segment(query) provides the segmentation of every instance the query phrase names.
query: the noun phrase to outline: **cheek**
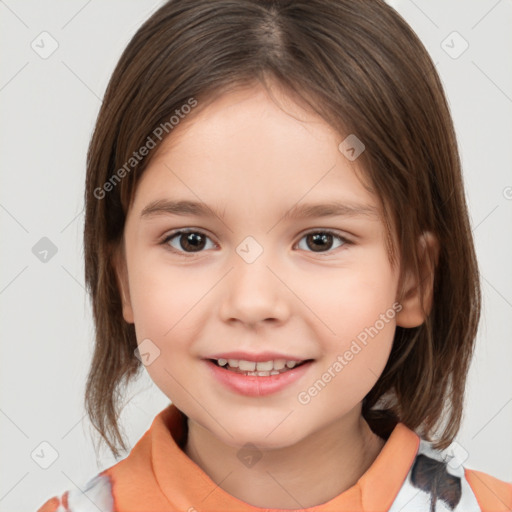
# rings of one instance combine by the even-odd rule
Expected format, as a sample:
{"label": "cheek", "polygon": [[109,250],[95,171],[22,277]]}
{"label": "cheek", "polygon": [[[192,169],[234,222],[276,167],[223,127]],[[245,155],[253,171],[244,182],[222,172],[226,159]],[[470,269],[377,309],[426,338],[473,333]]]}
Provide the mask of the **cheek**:
{"label": "cheek", "polygon": [[315,272],[314,277],[301,279],[300,286],[296,287],[298,297],[304,297],[304,301],[317,318],[324,324],[324,333],[333,335],[338,343],[355,337],[366,328],[372,327],[378,321],[379,330],[389,330],[388,321],[384,329],[379,320],[386,313],[394,319],[393,305],[395,301],[395,291],[396,285],[395,278],[388,265],[379,265],[379,261],[372,261],[367,263],[363,262],[343,268],[320,272]]}
{"label": "cheek", "polygon": [[151,262],[147,260],[139,265],[134,264],[130,282],[131,301],[134,313],[134,320],[137,332],[146,337],[154,336],[164,338],[166,334],[170,335],[187,322],[187,315],[208,291],[211,285],[199,279],[188,269],[181,269],[164,264],[160,261]]}
{"label": "cheek", "polygon": [[182,390],[193,387],[192,377],[183,362],[190,355],[192,343],[196,337],[201,325],[194,313],[194,309],[200,306],[202,298],[212,286],[194,277],[193,272],[182,269],[173,268],[160,262],[141,262],[140,266],[134,264],[130,284],[130,288],[136,334],[139,345],[148,338],[154,345],[149,345],[151,353],[158,354],[146,368],[151,378],[164,394],[177,403],[188,404],[188,394]]}
{"label": "cheek", "polygon": [[[320,328],[324,335],[319,337],[325,356],[316,376],[322,381],[334,382],[329,387],[336,396],[341,393],[351,400],[362,399],[374,385],[386,365],[392,346],[396,323],[397,305],[395,301],[396,280],[383,251],[381,258],[375,258],[370,262],[360,260],[356,265],[337,270],[335,279],[327,275],[319,280],[317,275],[314,283],[308,283],[302,292],[309,290],[307,304],[322,321]],[[325,393],[322,400],[329,400],[329,393]]]}

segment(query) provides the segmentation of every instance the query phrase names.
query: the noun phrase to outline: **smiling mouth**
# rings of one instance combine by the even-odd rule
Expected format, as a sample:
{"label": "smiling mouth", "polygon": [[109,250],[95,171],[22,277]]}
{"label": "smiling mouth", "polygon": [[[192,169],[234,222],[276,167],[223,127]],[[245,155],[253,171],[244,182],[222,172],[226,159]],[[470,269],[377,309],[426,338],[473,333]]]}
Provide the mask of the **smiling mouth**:
{"label": "smiling mouth", "polygon": [[227,371],[248,376],[266,377],[285,373],[293,369],[301,366],[314,360],[310,359],[301,361],[280,359],[263,362],[257,362],[244,360],[226,359],[208,359],[217,366]]}

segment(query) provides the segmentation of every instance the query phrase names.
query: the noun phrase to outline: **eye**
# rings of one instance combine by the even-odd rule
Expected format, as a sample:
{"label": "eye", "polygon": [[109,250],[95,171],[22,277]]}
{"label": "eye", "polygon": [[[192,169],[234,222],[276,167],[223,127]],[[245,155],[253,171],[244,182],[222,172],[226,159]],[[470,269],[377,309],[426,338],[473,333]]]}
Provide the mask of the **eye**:
{"label": "eye", "polygon": [[196,230],[180,230],[165,237],[162,241],[162,245],[169,245],[172,251],[177,253],[183,256],[187,253],[201,252],[206,246],[206,241],[211,239],[204,233]]}
{"label": "eye", "polygon": [[[318,231],[307,233],[302,237],[301,241],[306,239],[306,247],[313,250],[311,252],[321,253],[330,251],[333,245],[333,239],[338,239],[341,243],[336,248],[350,243],[350,241],[337,233],[327,230]],[[300,246],[300,240],[298,245]]]}
{"label": "eye", "polygon": [[[209,248],[207,241],[212,239],[200,230],[187,229],[189,230],[179,230],[168,235],[162,240],[161,244],[169,247],[171,251],[176,253],[181,256],[202,252],[205,249],[215,247],[214,242]],[[333,247],[335,238],[340,242],[334,249],[352,243],[342,236],[330,230],[322,230],[307,233],[303,236],[297,245],[301,249],[309,252],[322,253],[330,252]],[[306,248],[300,247],[302,239],[306,241]]]}

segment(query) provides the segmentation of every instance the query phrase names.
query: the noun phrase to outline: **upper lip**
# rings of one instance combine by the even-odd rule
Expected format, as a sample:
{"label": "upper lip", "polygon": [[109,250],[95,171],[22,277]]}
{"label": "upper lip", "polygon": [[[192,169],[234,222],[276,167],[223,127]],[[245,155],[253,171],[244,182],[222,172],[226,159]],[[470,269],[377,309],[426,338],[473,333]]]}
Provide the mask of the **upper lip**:
{"label": "upper lip", "polygon": [[297,357],[275,352],[271,352],[249,353],[241,351],[235,351],[231,352],[221,353],[209,356],[205,359],[226,359],[243,360],[257,362],[263,362],[282,359],[286,361],[304,361],[311,358],[307,358]]}

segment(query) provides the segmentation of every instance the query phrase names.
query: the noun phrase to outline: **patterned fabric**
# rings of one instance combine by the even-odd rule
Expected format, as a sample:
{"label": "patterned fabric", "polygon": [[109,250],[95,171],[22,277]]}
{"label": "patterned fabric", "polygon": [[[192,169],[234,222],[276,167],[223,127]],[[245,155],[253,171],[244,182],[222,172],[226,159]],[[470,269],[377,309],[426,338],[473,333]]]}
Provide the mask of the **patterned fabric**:
{"label": "patterned fabric", "polygon": [[[133,448],[129,456],[88,481],[83,490],[75,489],[47,501],[38,512],[259,512],[271,512],[271,510],[249,505],[231,496],[210,479],[184,452],[187,435],[187,418],[172,404],[155,418],[151,427]],[[484,473],[465,468],[463,463],[468,455],[456,441],[443,451],[433,449],[432,444],[420,438],[403,424],[399,422],[387,437],[383,448],[370,467],[354,486],[325,503],[305,510],[312,512],[512,512],[512,483],[505,482]]]}
{"label": "patterned fabric", "polygon": [[431,443],[421,440],[414,462],[389,512],[482,512],[474,493],[466,479],[464,468],[454,453],[454,449],[450,447],[443,451],[434,450]]}
{"label": "patterned fabric", "polygon": [[102,512],[115,512],[114,501],[110,479],[107,475],[99,474],[87,482],[84,487],[83,492],[78,489],[67,491],[59,498],[55,497],[50,500],[41,507],[37,512],[98,512],[98,510]]}
{"label": "patterned fabric", "polygon": [[[450,470],[445,462],[441,462],[442,456],[440,452],[435,452],[435,458],[431,458],[424,453],[432,454],[430,444],[422,440],[420,446],[417,457],[389,512],[482,512],[472,490],[464,476],[464,471],[461,465],[457,471]],[[37,512],[99,512],[115,512],[113,497],[111,491],[111,486],[108,476],[102,476],[98,475],[87,483],[84,490],[88,497],[78,490],[67,491],[59,501],[53,501],[48,508],[42,508]],[[435,471],[439,471],[440,467],[445,467],[440,479],[436,483],[429,478]]]}

